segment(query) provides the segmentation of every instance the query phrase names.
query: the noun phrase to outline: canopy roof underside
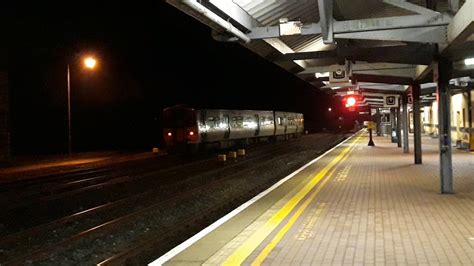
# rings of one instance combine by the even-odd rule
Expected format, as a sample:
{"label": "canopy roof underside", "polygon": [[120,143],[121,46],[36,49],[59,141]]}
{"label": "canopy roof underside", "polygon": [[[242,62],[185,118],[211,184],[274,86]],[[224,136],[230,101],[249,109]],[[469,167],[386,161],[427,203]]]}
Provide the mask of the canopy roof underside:
{"label": "canopy roof underside", "polygon": [[[433,59],[439,56],[445,57],[454,62],[454,77],[474,76],[474,67],[465,65],[463,59],[474,56],[474,0],[350,0],[200,0],[166,0],[171,4],[210,27],[214,39],[222,41],[237,41],[255,53],[278,65],[313,85],[329,92],[343,92],[355,86],[378,94],[404,92],[410,84],[432,82]],[[349,66],[351,83],[334,86],[328,83],[328,78],[321,74],[341,67],[341,65]]]}

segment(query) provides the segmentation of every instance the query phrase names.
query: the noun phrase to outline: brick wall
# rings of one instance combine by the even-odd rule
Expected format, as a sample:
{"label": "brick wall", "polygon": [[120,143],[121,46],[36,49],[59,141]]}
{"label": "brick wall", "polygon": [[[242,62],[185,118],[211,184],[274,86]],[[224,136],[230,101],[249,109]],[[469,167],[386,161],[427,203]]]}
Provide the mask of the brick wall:
{"label": "brick wall", "polygon": [[9,115],[9,96],[8,75],[7,71],[0,70],[0,162],[4,162],[10,159],[10,136]]}

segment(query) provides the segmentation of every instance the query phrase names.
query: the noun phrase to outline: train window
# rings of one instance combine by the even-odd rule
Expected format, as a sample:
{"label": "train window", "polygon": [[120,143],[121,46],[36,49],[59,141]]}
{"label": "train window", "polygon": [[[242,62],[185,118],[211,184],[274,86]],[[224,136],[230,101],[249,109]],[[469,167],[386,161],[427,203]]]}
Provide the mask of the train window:
{"label": "train window", "polygon": [[243,121],[243,117],[232,117],[231,127],[235,128],[239,127],[243,127],[244,122]]}
{"label": "train window", "polygon": [[237,126],[239,127],[243,127],[243,116],[242,118],[241,116],[237,118]]}
{"label": "train window", "polygon": [[287,119],[288,121],[288,125],[292,125],[290,126],[294,125],[294,121],[293,118],[288,117]]}
{"label": "train window", "polygon": [[273,122],[270,117],[266,117],[262,116],[261,118],[260,116],[260,124],[263,126],[269,125],[273,124]]}
{"label": "train window", "polygon": [[218,124],[218,118],[212,117],[208,117],[207,122],[207,126],[208,124],[209,128],[215,128],[216,126],[216,121]]}
{"label": "train window", "polygon": [[176,128],[194,126],[197,124],[196,113],[195,111],[191,109],[175,108],[168,108],[164,110],[163,115],[163,126],[166,128]]}
{"label": "train window", "polygon": [[232,126],[230,127],[236,128],[234,127],[238,127],[237,121],[237,117],[232,117],[230,125]]}
{"label": "train window", "polygon": [[207,120],[206,124],[210,127],[212,128],[214,124],[214,117],[208,117]]}
{"label": "train window", "polygon": [[246,117],[243,122],[243,126],[246,128],[256,128],[258,125],[253,117]]}
{"label": "train window", "polygon": [[283,117],[278,117],[277,120],[277,124],[281,126],[283,125]]}

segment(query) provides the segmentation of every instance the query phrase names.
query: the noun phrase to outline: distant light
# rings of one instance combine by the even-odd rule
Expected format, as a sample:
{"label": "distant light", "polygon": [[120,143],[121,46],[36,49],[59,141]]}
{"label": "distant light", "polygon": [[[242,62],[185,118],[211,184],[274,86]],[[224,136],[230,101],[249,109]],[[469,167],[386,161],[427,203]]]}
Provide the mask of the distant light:
{"label": "distant light", "polygon": [[189,135],[193,136],[195,134],[193,133],[195,132],[191,131],[190,130]]}
{"label": "distant light", "polygon": [[466,66],[470,65],[474,65],[474,58],[468,58],[464,60],[464,62]]}
{"label": "distant light", "polygon": [[328,111],[331,112],[332,110],[332,108],[328,108]]}
{"label": "distant light", "polygon": [[97,63],[96,59],[95,59],[92,57],[88,57],[84,59],[84,63],[87,68],[91,69],[95,68],[95,67]]}
{"label": "distant light", "polygon": [[170,133],[169,131],[167,135],[171,137],[172,135],[171,131]]}

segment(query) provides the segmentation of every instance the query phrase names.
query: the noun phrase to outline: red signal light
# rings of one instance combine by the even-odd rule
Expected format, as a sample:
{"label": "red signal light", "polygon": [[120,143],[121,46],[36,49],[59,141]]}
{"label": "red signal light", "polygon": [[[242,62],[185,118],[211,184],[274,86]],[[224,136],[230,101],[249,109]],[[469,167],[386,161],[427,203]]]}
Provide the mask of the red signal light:
{"label": "red signal light", "polygon": [[353,97],[348,97],[346,100],[346,107],[351,107],[355,106],[356,102],[356,99]]}
{"label": "red signal light", "polygon": [[172,136],[172,133],[170,132],[169,131],[167,135],[170,137]]}
{"label": "red signal light", "polygon": [[191,131],[189,133],[190,136],[193,136],[195,134],[193,133],[195,132]]}

